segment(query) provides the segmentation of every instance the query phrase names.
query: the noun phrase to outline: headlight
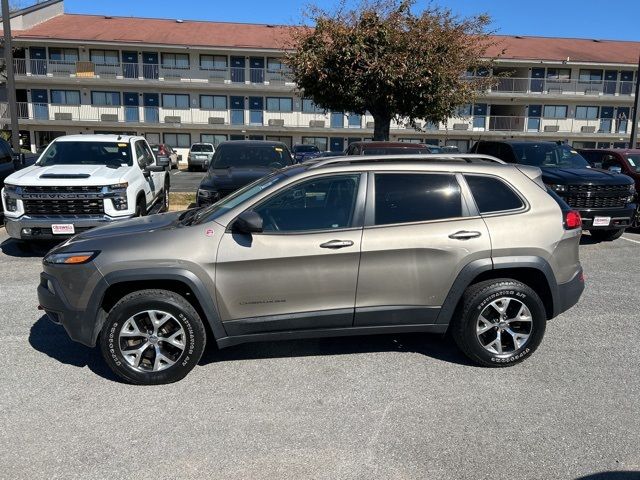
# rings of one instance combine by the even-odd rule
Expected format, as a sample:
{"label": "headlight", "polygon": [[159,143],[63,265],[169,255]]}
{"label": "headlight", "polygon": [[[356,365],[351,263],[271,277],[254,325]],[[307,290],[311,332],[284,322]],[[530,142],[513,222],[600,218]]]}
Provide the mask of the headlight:
{"label": "headlight", "polygon": [[4,201],[5,199],[6,208],[8,212],[15,212],[18,210],[17,199],[16,197],[9,196],[10,193],[16,194],[18,189],[16,185],[5,184],[3,191]]}
{"label": "headlight", "polygon": [[108,186],[107,188],[111,190],[117,190],[126,189],[128,186],[128,182],[121,182],[123,183],[113,184]]}
{"label": "headlight", "polygon": [[5,193],[13,193],[17,192],[17,188],[19,188],[15,185],[10,184],[6,184],[5,183],[4,188]]}
{"label": "headlight", "polygon": [[91,252],[85,252],[63,253],[53,253],[46,256],[43,260],[44,263],[49,264],[83,264],[87,263],[92,260],[97,256],[99,252],[93,251]]}
{"label": "headlight", "polygon": [[547,186],[556,192],[565,192],[567,191],[567,187],[566,185],[552,184],[547,184],[549,185]]}

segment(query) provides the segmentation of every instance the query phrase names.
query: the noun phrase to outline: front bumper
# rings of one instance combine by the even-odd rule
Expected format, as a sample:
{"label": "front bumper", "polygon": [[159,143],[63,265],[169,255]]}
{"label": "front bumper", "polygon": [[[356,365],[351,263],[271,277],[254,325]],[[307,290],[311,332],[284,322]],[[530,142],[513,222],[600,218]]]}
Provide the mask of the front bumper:
{"label": "front bumper", "polygon": [[[16,239],[29,240],[41,240],[66,239],[84,231],[116,221],[124,220],[132,218],[132,214],[120,217],[112,217],[104,215],[67,217],[55,217],[51,216],[43,217],[31,217],[24,215],[16,219],[5,216],[5,226],[9,236]],[[52,224],[73,224],[76,232],[72,235],[60,235],[52,233]],[[30,233],[24,232],[23,229],[30,229]]]}
{"label": "front bumper", "polygon": [[579,300],[585,288],[585,280],[583,270],[581,267],[573,278],[569,282],[563,283],[558,285],[558,302],[555,314],[556,316],[566,311],[575,305]]}
{"label": "front bumper", "polygon": [[[636,210],[636,204],[628,204],[625,208],[603,209],[594,209],[582,210],[578,209],[582,219],[582,226],[583,230],[608,230],[626,228],[630,226]],[[593,221],[595,216],[602,217],[610,217],[612,222],[607,226],[593,226]]]}

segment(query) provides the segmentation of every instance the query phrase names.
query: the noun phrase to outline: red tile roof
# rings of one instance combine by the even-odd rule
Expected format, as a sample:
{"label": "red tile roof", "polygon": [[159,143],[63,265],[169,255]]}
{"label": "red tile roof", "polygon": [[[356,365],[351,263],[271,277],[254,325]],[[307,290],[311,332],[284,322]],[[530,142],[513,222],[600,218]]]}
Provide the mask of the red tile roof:
{"label": "red tile roof", "polygon": [[[125,17],[112,17],[72,14],[65,14],[53,18],[24,31],[14,31],[14,37],[22,39],[70,40],[82,42],[100,42],[139,43],[182,46],[260,49],[281,49],[286,46],[292,27],[254,24],[208,22],[185,20],[180,24],[174,20]],[[534,37],[496,36],[500,45],[491,51],[490,55],[497,55],[505,48],[503,59],[563,61],[603,63],[619,63],[636,65],[640,51],[640,42],[559,38]]]}

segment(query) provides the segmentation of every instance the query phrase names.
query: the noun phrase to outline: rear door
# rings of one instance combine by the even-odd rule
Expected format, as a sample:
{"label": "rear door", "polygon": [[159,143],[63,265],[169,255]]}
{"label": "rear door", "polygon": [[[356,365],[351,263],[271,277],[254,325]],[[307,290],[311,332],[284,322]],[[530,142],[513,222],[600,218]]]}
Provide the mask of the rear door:
{"label": "rear door", "polygon": [[451,173],[413,172],[391,172],[375,172],[369,183],[365,223],[362,240],[362,250],[356,298],[355,326],[421,324],[435,323],[438,313],[455,279],[465,265],[477,259],[486,259],[491,257],[491,243],[486,225],[469,204],[456,175]]}

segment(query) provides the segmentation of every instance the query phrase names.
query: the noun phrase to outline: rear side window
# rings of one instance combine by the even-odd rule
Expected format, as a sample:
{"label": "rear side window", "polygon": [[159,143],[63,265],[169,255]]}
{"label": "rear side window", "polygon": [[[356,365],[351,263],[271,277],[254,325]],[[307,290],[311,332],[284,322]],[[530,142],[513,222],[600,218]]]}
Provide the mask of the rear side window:
{"label": "rear side window", "polygon": [[481,214],[485,214],[503,211],[521,209],[524,205],[520,197],[506,184],[501,180],[493,177],[472,175],[465,175],[465,178],[474,197],[477,206]]}
{"label": "rear side window", "polygon": [[462,206],[461,191],[455,176],[447,174],[422,174],[418,173],[402,174],[375,174],[375,225],[383,225],[438,220],[448,218],[462,217]]}

